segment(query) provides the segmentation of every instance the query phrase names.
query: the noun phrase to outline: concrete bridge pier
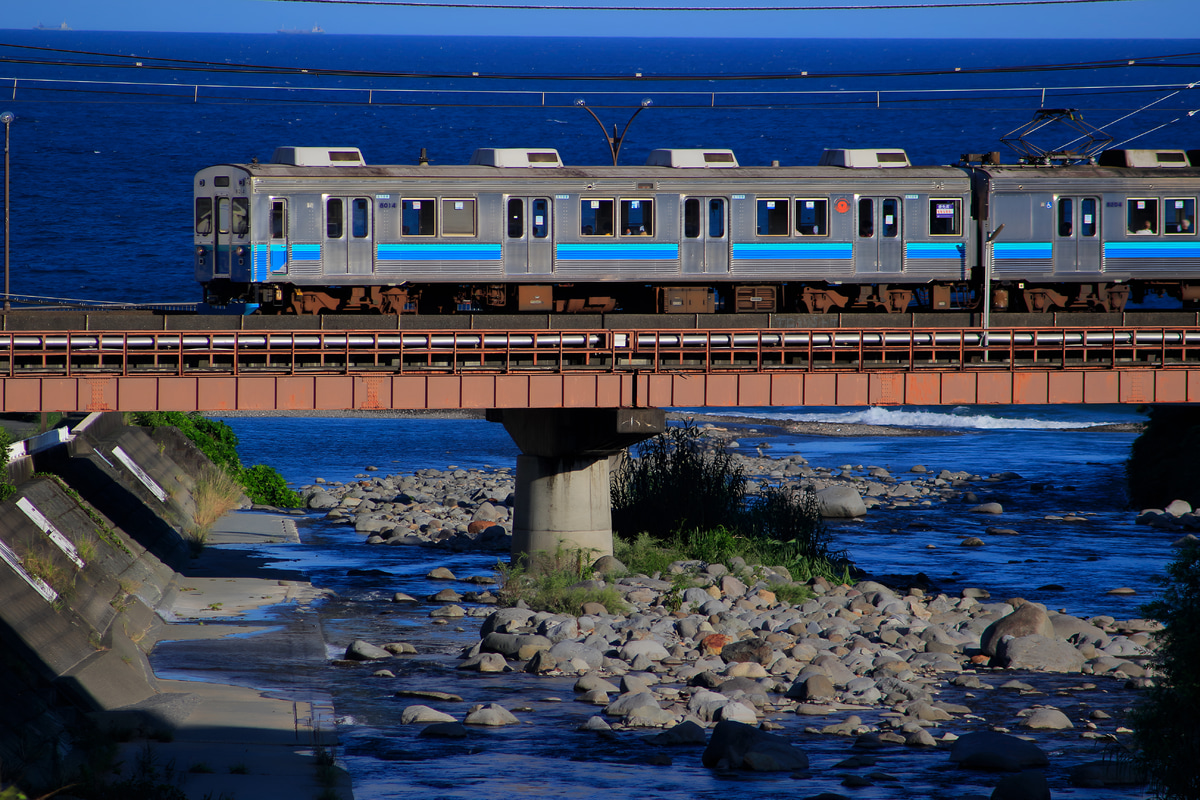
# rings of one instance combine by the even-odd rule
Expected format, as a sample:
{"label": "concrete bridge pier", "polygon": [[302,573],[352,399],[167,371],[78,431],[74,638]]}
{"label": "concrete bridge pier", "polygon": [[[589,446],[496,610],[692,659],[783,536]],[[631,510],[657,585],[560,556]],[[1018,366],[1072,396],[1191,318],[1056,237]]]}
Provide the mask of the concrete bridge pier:
{"label": "concrete bridge pier", "polygon": [[513,562],[522,556],[552,555],[560,549],[585,551],[592,560],[612,553],[610,458],[630,446],[665,430],[665,412],[660,409],[580,409],[492,409],[487,412],[487,420],[502,423],[523,454],[517,458],[512,553]]}

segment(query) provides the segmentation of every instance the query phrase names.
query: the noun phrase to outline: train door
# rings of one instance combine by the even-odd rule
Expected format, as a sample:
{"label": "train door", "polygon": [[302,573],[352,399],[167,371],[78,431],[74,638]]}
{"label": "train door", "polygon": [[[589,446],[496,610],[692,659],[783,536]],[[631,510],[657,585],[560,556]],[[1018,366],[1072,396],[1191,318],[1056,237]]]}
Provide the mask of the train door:
{"label": "train door", "polygon": [[325,199],[325,235],[322,251],[322,260],[325,275],[354,275],[369,274],[373,271],[372,224],[372,200],[364,197],[327,197]]}
{"label": "train door", "polygon": [[234,267],[244,265],[246,259],[245,254],[248,250],[249,222],[249,198],[243,197],[217,196],[216,201],[217,234],[215,244],[215,276],[229,278]]}
{"label": "train door", "polygon": [[684,201],[684,215],[683,236],[680,243],[680,256],[684,273],[727,273],[729,269],[728,220],[728,203],[725,197],[686,197]]}
{"label": "train door", "polygon": [[506,202],[506,224],[503,253],[506,272],[512,274],[548,274],[553,270],[553,241],[551,223],[551,204],[549,198],[525,197],[509,197]]}
{"label": "train door", "polygon": [[1058,197],[1056,201],[1053,258],[1055,273],[1086,272],[1101,272],[1099,225],[1100,202],[1096,197]]}
{"label": "train door", "polygon": [[268,262],[269,270],[273,273],[287,271],[289,254],[288,249],[288,204],[285,198],[271,198],[270,237],[268,252],[269,257]]}
{"label": "train door", "polygon": [[855,264],[857,273],[899,273],[902,269],[902,235],[901,200],[894,197],[859,197],[857,209],[857,229],[855,239]]}

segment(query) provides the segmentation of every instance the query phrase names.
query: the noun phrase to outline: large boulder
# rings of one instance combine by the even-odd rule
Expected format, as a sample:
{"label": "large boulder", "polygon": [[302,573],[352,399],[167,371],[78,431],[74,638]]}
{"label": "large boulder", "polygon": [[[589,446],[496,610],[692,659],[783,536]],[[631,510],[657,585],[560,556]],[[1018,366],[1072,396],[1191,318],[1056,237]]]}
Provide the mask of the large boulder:
{"label": "large boulder", "polygon": [[867,510],[861,497],[857,490],[849,486],[832,486],[816,492],[816,497],[819,511],[822,517],[829,518],[852,518],[864,516]]}
{"label": "large boulder", "polygon": [[951,750],[950,761],[964,768],[992,771],[1019,772],[1028,768],[1045,766],[1049,763],[1046,754],[1034,744],[1014,736],[992,731],[981,731],[964,735],[955,741]]}
{"label": "large boulder", "polygon": [[1005,636],[1021,637],[1035,635],[1051,638],[1055,638],[1055,628],[1043,606],[1026,602],[1011,613],[988,626],[981,636],[980,646],[983,653],[990,656],[995,656],[1001,639]]}
{"label": "large boulder", "polygon": [[1038,635],[1032,635],[1013,638],[1006,637],[1000,640],[994,660],[994,665],[1014,669],[1027,669],[1036,671],[1072,673],[1081,671],[1086,660],[1084,655],[1072,645],[1063,641]]}
{"label": "large boulder", "polygon": [[808,758],[803,752],[797,749],[784,737],[759,730],[751,725],[736,721],[726,720],[718,723],[713,730],[709,743],[702,756],[702,763],[709,768],[737,769],[762,772],[783,771],[799,771],[808,769]]}
{"label": "large boulder", "polygon": [[1052,795],[1045,775],[1039,770],[1027,770],[1018,774],[1006,776],[1000,780],[991,795],[989,800],[1051,800]]}

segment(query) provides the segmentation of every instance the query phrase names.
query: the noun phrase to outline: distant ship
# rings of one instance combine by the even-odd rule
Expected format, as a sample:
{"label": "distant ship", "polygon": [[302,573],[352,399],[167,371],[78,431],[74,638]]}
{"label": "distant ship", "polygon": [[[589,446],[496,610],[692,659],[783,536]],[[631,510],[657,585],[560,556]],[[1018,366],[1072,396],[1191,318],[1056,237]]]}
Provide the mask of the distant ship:
{"label": "distant ship", "polygon": [[35,30],[50,31],[69,31],[73,30],[67,23],[65,20],[58,26],[46,26],[39,22],[39,24],[34,28]]}
{"label": "distant ship", "polygon": [[325,30],[318,25],[314,25],[311,30],[297,29],[279,29],[277,32],[281,34],[324,34]]}

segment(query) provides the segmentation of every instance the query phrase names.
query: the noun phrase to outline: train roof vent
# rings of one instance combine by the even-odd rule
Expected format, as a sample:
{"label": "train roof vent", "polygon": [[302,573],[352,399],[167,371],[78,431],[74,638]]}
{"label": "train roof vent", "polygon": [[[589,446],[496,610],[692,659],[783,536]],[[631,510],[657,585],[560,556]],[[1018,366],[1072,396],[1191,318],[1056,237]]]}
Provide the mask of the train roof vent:
{"label": "train roof vent", "polygon": [[298,166],[364,166],[365,163],[359,149],[355,147],[277,147],[272,157],[271,163]]}
{"label": "train roof vent", "polygon": [[548,168],[564,166],[557,150],[550,148],[478,148],[473,154],[469,164],[507,168],[544,167]]}
{"label": "train roof vent", "polygon": [[646,166],[662,166],[676,168],[735,168],[739,166],[733,151],[728,149],[656,149],[650,152],[646,162]]}
{"label": "train roof vent", "polygon": [[825,166],[839,166],[853,168],[895,168],[912,166],[905,151],[901,149],[825,149],[818,165]]}
{"label": "train roof vent", "polygon": [[1112,149],[1102,152],[1099,159],[1100,166],[1108,166],[1148,168],[1185,168],[1191,166],[1187,153],[1183,150],[1119,149]]}

